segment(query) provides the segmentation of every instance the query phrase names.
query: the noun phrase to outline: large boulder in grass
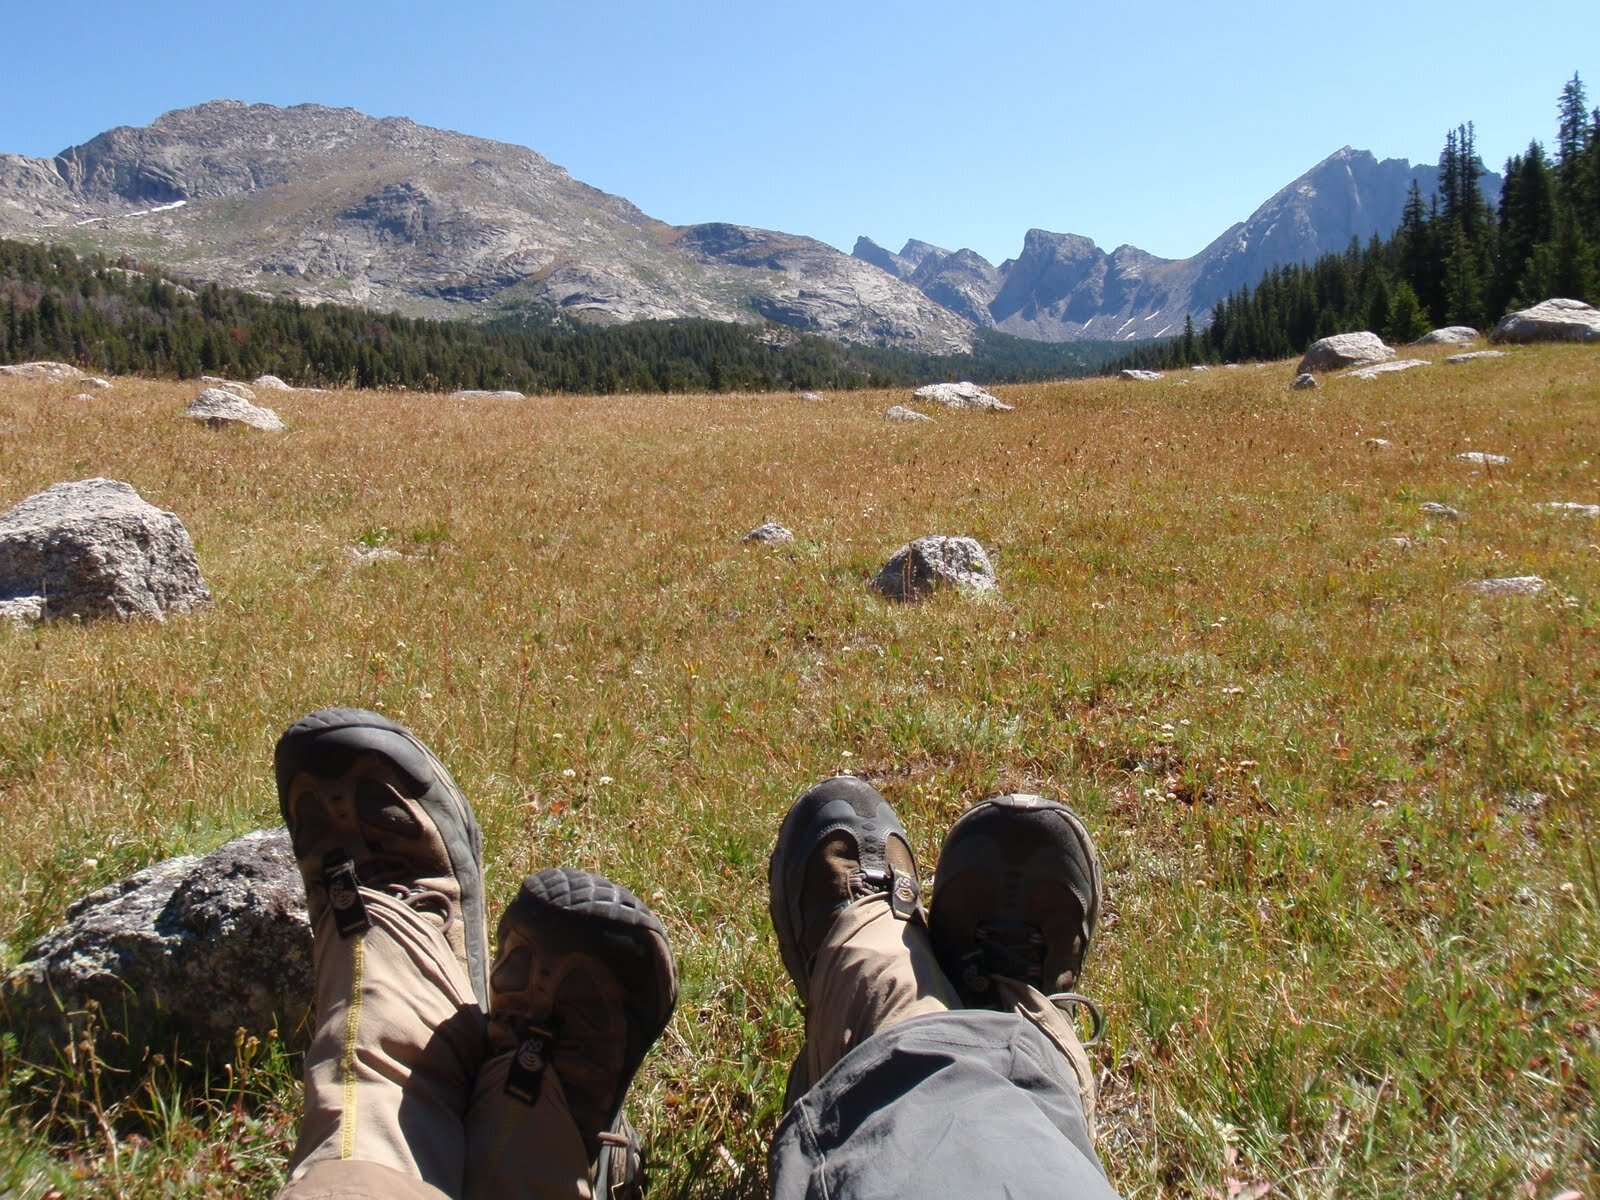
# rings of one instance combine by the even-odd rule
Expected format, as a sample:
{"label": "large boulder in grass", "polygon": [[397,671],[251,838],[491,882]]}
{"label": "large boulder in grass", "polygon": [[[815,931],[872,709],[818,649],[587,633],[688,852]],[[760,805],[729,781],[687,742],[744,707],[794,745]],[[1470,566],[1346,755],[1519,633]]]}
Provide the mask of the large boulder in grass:
{"label": "large boulder in grass", "polygon": [[1433,330],[1414,341],[1413,345],[1462,345],[1474,343],[1482,336],[1475,328],[1464,326],[1449,326]]}
{"label": "large boulder in grass", "polygon": [[39,361],[26,363],[0,366],[0,377],[6,377],[55,382],[72,382],[84,378],[85,373],[75,366],[53,361]]}
{"label": "large boulder in grass", "polygon": [[1386,361],[1395,357],[1395,351],[1389,347],[1375,334],[1368,332],[1352,332],[1324,338],[1312,344],[1298,366],[1297,373],[1328,371]]}
{"label": "large boulder in grass", "polygon": [[179,517],[145,502],[128,483],[102,478],[57,484],[23,501],[0,517],[0,598],[41,597],[46,618],[117,618],[150,617],[161,621],[167,611],[185,612],[211,602],[209,589],[201,578],[192,541]]}
{"label": "large boulder in grass", "polygon": [[995,590],[997,583],[993,567],[985,550],[974,538],[933,535],[919,538],[901,547],[883,566],[873,580],[874,589],[891,599],[908,600],[920,599],[938,590],[954,588],[966,593],[981,593]]}
{"label": "large boulder in grass", "polygon": [[953,383],[935,383],[916,389],[913,394],[916,399],[938,403],[952,409],[977,409],[991,411],[1012,411],[1013,407],[1003,402],[979,386],[968,381]]}
{"label": "large boulder in grass", "polygon": [[281,431],[286,427],[274,410],[254,404],[236,391],[219,387],[208,387],[197,394],[186,409],[184,415],[218,429],[231,425],[241,425],[267,431]]}
{"label": "large boulder in grass", "polygon": [[185,1057],[231,1060],[237,1029],[260,1037],[277,1028],[295,1044],[304,1044],[303,1026],[313,998],[312,941],[301,878],[286,831],[277,829],[247,834],[206,855],[188,855],[159,862],[81,899],[67,909],[64,923],[34,943],[0,986],[0,1009],[31,1055],[45,1054],[90,1025],[145,1038],[154,1049],[175,1044]]}
{"label": "large boulder in grass", "polygon": [[1492,342],[1528,342],[1561,341],[1593,342],[1600,341],[1600,311],[1581,301],[1557,298],[1504,316],[1489,336]]}

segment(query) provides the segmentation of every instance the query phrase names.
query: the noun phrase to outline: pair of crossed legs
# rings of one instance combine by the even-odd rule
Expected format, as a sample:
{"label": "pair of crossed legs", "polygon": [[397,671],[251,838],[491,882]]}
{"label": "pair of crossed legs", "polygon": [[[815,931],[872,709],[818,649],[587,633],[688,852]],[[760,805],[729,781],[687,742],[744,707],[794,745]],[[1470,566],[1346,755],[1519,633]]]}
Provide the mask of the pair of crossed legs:
{"label": "pair of crossed legs", "polygon": [[[672,1013],[678,988],[663,924],[630,892],[593,873],[553,867],[527,877],[499,923],[497,955],[489,957],[478,823],[443,764],[407,729],[372,712],[329,708],[295,721],[277,744],[276,769],[281,805],[305,882],[315,944],[316,1026],[306,1061],[305,1117],[282,1200],[435,1200],[439,1198],[636,1196],[643,1188],[638,1141],[622,1110],[628,1084]],[[771,911],[784,961],[807,1006],[806,1040],[770,1156],[775,1196],[1112,1195],[1092,1147],[1094,1081],[1069,1009],[1100,905],[1100,870],[1086,829],[1066,807],[1034,796],[1000,796],[969,809],[945,839],[932,909],[924,908],[909,839],[889,805],[863,780],[839,776],[807,790],[786,816],[770,862]]]}

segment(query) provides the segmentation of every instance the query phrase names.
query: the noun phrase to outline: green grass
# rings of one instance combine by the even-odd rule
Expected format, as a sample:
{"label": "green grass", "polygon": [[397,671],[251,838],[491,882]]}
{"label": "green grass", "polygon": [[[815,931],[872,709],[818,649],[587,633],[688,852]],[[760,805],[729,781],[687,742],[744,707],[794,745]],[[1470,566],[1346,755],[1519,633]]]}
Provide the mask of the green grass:
{"label": "green grass", "polygon": [[[287,435],[216,434],[178,418],[189,387],[127,380],[90,404],[48,385],[0,383],[0,507],[60,480],[109,473],[186,520],[217,605],[162,624],[0,630],[0,937],[10,962],[78,896],[164,855],[208,848],[277,816],[266,767],[277,731],[303,711],[334,702],[382,707],[434,744],[474,802],[486,831],[490,896],[504,898],[524,872],[556,862],[606,871],[650,900],[668,925],[683,972],[680,1011],[635,1086],[634,1114],[651,1139],[656,1196],[764,1195],[764,1153],[803,1025],[765,919],[765,853],[792,796],[833,770],[863,772],[896,804],[929,871],[945,826],[970,803],[1000,789],[1050,790],[1080,807],[1101,842],[1110,895],[1084,984],[1108,1011],[1100,1148],[1114,1182],[1128,1196],[1228,1196],[1262,1182],[1279,1196],[1547,1195],[1600,1185],[1600,1016],[1595,743],[1600,726],[1600,522],[1540,511],[1540,501],[1600,501],[1600,359],[1590,347],[1556,347],[1289,394],[1289,366],[1001,389],[1014,414],[938,413],[934,425],[894,426],[879,415],[904,394],[860,393],[823,403],[741,396],[467,402],[408,394],[272,395]],[[202,1081],[149,1059],[111,1080],[85,1062],[30,1063],[0,1052],[0,1194],[272,1195],[293,1128],[295,1063],[276,1051]],[[996,558],[1000,597],[898,606],[874,597],[865,580],[901,542],[930,531],[978,536]],[[1516,573],[1551,581],[1538,598],[1488,599],[1461,584]],[[791,547],[743,546],[742,533],[769,517],[797,532]],[[1452,458],[1466,448],[1510,454],[1511,466],[1482,472]],[[405,559],[354,567],[347,548],[401,547]],[[1461,523],[1428,522],[1424,499],[1461,508]]]}

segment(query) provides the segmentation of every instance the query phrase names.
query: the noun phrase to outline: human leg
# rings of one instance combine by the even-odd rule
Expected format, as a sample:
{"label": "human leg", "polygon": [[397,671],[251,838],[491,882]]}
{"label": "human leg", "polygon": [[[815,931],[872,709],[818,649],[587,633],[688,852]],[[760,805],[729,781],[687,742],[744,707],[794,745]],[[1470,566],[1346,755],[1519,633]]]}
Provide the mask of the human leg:
{"label": "human leg", "polygon": [[465,1141],[462,1119],[484,1046],[487,944],[483,915],[480,832],[469,806],[440,762],[408,730],[376,713],[330,708],[299,719],[279,739],[275,761],[280,803],[304,880],[313,935],[316,986],[313,1037],[305,1065],[305,1113],[284,1196],[297,1200],[382,1193],[388,1199],[460,1194]]}

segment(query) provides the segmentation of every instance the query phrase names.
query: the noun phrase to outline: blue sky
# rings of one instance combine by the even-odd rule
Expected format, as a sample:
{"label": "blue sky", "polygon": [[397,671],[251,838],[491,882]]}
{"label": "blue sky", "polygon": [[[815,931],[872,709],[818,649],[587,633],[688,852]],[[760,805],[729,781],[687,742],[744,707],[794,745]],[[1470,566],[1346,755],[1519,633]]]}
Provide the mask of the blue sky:
{"label": "blue sky", "polygon": [[812,235],[848,250],[862,232],[895,250],[909,236],[999,259],[1015,254],[1027,227],[1086,234],[1107,248],[1126,242],[1171,258],[1191,254],[1315,162],[1346,143],[1388,157],[1435,161],[1448,127],[1474,120],[1481,154],[1494,169],[1532,137],[1553,143],[1556,94],[1576,70],[1600,105],[1600,2],[1543,0],[1519,8],[1472,0],[1441,7],[1351,0],[1338,6],[1248,3],[900,2],[765,4],[614,0],[431,3],[301,0],[246,6],[184,0],[0,0],[7,66],[0,74],[0,151],[48,156],[117,124],[143,125],[165,111],[217,98],[348,106],[533,147],[586,182],[627,197],[653,216],[675,223],[727,220]]}

